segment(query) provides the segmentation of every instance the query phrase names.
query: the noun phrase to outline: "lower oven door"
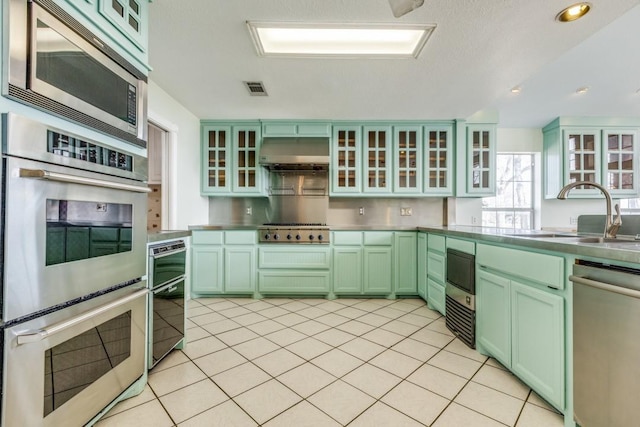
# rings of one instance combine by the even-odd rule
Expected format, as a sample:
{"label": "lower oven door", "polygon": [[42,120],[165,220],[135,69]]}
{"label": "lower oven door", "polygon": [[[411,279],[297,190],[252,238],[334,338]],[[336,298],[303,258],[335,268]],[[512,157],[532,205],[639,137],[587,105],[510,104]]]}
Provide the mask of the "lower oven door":
{"label": "lower oven door", "polygon": [[1,425],[6,427],[41,426],[79,426],[86,423],[144,374],[145,366],[146,289],[141,289],[139,283],[134,286],[130,286],[6,329],[4,336],[5,372],[5,389]]}
{"label": "lower oven door", "polygon": [[30,160],[8,157],[6,165],[5,246],[5,287],[3,320],[8,321],[146,275],[146,224],[148,188],[144,183]]}
{"label": "lower oven door", "polygon": [[149,367],[151,368],[156,364],[166,355],[184,338],[185,322],[185,314],[184,277],[183,277],[152,291],[152,298],[150,298],[150,313],[152,313],[149,326],[151,347],[149,353]]}

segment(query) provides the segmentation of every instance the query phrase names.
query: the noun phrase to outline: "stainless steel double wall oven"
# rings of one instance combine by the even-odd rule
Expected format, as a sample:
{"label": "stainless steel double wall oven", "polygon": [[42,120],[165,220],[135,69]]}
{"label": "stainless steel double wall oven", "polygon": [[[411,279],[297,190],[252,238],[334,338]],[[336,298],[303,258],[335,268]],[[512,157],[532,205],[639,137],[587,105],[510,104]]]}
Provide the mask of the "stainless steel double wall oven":
{"label": "stainless steel double wall oven", "polygon": [[98,142],[13,114],[5,114],[3,120],[1,183],[2,300],[3,342],[1,426],[40,426],[81,425],[87,422],[143,375],[145,366],[146,284],[146,241],[147,165],[144,157],[104,142]]}

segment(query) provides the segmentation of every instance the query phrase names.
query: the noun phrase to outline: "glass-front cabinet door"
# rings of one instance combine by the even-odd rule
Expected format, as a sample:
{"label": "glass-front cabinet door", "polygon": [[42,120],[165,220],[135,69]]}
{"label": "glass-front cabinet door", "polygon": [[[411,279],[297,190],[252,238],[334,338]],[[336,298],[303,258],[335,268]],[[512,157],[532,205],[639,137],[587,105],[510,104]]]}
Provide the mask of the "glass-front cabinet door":
{"label": "glass-front cabinet door", "polygon": [[603,173],[604,183],[612,195],[624,195],[635,196],[638,192],[638,174],[634,172],[638,156],[637,132],[628,130],[615,130],[605,129],[603,132],[603,147],[604,151],[603,155],[604,163]]}
{"label": "glass-front cabinet door", "polygon": [[332,193],[360,193],[362,189],[361,177],[362,149],[362,134],[360,126],[334,126],[332,146]]}
{"label": "glass-front cabinet door", "polygon": [[425,162],[423,184],[423,192],[435,195],[453,195],[453,172],[452,168],[453,160],[452,127],[448,127],[436,128],[426,127],[424,130],[424,156]]}
{"label": "glass-front cabinet door", "polygon": [[419,126],[395,126],[394,131],[394,193],[420,193],[422,189],[422,128]]}
{"label": "glass-front cabinet door", "polygon": [[234,166],[233,192],[250,193],[260,192],[262,181],[262,170],[258,163],[258,159],[260,143],[260,126],[233,127]]}
{"label": "glass-front cabinet door", "polygon": [[482,194],[490,195],[495,193],[495,160],[496,156],[495,151],[495,125],[467,125],[467,159],[468,163],[467,192],[475,195]]}
{"label": "glass-front cabinet door", "polygon": [[202,194],[228,193],[231,189],[228,170],[231,141],[231,126],[225,126],[217,127],[209,126],[203,126],[202,143],[203,149]]}
{"label": "glass-front cabinet door", "polygon": [[[601,184],[600,163],[601,154],[600,149],[600,136],[598,130],[588,130],[572,129],[564,131],[565,159],[565,185],[571,183],[579,181],[587,181]],[[600,191],[592,187],[581,186],[575,188],[571,193],[582,196],[589,195],[599,195]]]}
{"label": "glass-front cabinet door", "polygon": [[390,155],[391,127],[387,126],[364,126],[364,161],[365,165],[364,170],[364,191],[371,193],[389,193],[392,191],[391,182],[391,162]]}

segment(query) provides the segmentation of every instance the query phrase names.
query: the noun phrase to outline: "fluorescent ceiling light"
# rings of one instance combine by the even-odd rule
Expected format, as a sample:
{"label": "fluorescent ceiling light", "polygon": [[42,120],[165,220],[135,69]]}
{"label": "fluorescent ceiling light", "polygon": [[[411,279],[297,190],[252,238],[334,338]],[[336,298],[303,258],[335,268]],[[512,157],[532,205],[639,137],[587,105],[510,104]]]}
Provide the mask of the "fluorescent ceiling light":
{"label": "fluorescent ceiling light", "polygon": [[247,24],[259,56],[292,57],[366,57],[389,58],[417,58],[428,38],[435,28],[435,25],[382,25],[326,24],[278,23],[252,22],[248,20]]}

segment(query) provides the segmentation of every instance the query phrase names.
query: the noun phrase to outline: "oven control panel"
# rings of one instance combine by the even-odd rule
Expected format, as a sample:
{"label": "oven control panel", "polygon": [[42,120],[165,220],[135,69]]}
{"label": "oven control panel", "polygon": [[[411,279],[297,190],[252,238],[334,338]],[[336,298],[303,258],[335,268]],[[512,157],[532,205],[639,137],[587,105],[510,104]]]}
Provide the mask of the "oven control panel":
{"label": "oven control panel", "polygon": [[329,237],[330,235],[330,230],[326,228],[276,228],[259,228],[259,243],[275,243],[296,244],[300,243],[311,244],[326,244],[330,243]]}

